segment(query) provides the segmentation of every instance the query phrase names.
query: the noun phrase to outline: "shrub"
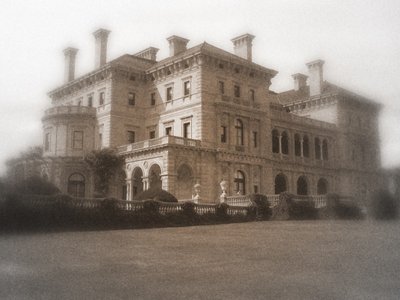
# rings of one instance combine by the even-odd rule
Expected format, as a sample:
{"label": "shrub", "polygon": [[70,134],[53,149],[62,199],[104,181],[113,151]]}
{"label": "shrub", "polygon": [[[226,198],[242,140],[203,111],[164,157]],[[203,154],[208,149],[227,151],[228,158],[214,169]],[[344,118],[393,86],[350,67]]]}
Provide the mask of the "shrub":
{"label": "shrub", "polygon": [[228,210],[229,205],[225,203],[220,203],[216,205],[216,215],[217,219],[221,220],[225,220],[228,219],[227,208]]}
{"label": "shrub", "polygon": [[373,195],[370,207],[370,212],[373,218],[380,220],[387,220],[396,219],[398,216],[399,204],[397,199],[386,190],[379,190]]}
{"label": "shrub", "polygon": [[344,219],[351,220],[349,219],[357,220],[363,218],[362,212],[359,206],[355,203],[348,201],[344,201],[340,199],[340,196],[334,193],[327,194],[327,203],[326,207],[319,209],[319,217],[323,219]]}
{"label": "shrub", "polygon": [[317,210],[314,205],[314,202],[310,198],[303,196],[297,196],[287,193],[282,193],[282,198],[286,200],[287,206],[287,210],[289,218],[295,220],[316,219],[317,217]]}
{"label": "shrub", "polygon": [[195,210],[195,204],[193,202],[189,201],[185,202],[182,205],[183,214],[188,217],[192,217],[192,218],[197,216],[197,214]]}
{"label": "shrub", "polygon": [[59,194],[60,190],[53,184],[49,182],[38,176],[33,176],[26,179],[16,183],[14,187],[15,191],[21,194],[47,195],[52,195]]}
{"label": "shrub", "polygon": [[143,212],[147,214],[158,214],[159,212],[159,208],[160,204],[156,201],[152,200],[145,200],[143,204]]}
{"label": "shrub", "polygon": [[149,200],[147,199],[155,200],[163,202],[172,202],[177,203],[178,201],[176,197],[170,193],[158,187],[152,187],[147,190],[142,192],[136,196],[135,196],[134,200]]}
{"label": "shrub", "polygon": [[272,214],[267,197],[267,196],[260,194],[251,194],[250,197],[251,202],[255,205],[256,209],[256,216],[257,220],[268,220],[271,216]]}

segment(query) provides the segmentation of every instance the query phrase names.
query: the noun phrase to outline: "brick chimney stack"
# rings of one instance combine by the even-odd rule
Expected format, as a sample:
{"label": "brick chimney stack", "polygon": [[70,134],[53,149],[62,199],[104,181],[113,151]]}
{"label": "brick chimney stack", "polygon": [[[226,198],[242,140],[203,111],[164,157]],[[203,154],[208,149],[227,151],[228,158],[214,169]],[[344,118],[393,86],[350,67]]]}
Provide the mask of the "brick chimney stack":
{"label": "brick chimney stack", "polygon": [[297,91],[306,86],[308,76],[305,75],[300,73],[295,73],[297,74],[293,74],[292,77],[294,80],[294,90]]}
{"label": "brick chimney stack", "polygon": [[65,63],[64,78],[64,82],[67,83],[75,79],[75,67],[76,55],[78,51],[78,49],[70,47],[69,47],[63,50],[63,52],[65,56]]}
{"label": "brick chimney stack", "polygon": [[252,40],[256,37],[250,34],[245,34],[240,36],[239,36],[230,40],[233,42],[234,48],[234,54],[238,56],[248,60],[251,62],[252,60]]}
{"label": "brick chimney stack", "polygon": [[320,95],[322,93],[323,83],[323,69],[324,61],[322,60],[316,60],[305,64],[308,68],[309,72],[309,80],[310,92],[310,96]]}
{"label": "brick chimney stack", "polygon": [[167,40],[169,43],[170,55],[171,57],[176,55],[187,50],[187,44],[189,41],[190,40],[177,36],[173,35],[173,36],[167,38]]}
{"label": "brick chimney stack", "polygon": [[108,36],[110,32],[109,30],[103,29],[101,28],[96,31],[93,34],[95,38],[95,69],[99,68],[105,64],[107,60],[107,48]]}

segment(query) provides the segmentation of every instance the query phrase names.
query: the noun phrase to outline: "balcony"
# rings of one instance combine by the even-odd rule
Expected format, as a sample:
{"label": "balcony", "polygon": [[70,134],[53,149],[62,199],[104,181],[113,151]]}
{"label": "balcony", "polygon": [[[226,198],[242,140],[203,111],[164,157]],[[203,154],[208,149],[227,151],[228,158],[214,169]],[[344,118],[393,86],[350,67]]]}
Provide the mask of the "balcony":
{"label": "balcony", "polygon": [[84,114],[95,115],[96,111],[96,109],[92,107],[78,106],[58,106],[47,109],[44,114],[44,117],[55,116],[53,115],[73,114]]}
{"label": "balcony", "polygon": [[201,146],[200,140],[197,140],[180,137],[174,136],[165,136],[154,139],[151,139],[138,142],[121,146],[118,147],[118,153],[129,152],[137,150],[141,150],[149,148],[154,147],[165,145],[179,145],[181,146],[197,148]]}

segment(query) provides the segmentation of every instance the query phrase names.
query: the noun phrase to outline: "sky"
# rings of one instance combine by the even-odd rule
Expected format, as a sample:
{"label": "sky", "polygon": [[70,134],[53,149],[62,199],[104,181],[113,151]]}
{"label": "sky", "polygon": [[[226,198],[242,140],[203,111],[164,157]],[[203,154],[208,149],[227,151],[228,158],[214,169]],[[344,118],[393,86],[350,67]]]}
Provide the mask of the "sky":
{"label": "sky", "polygon": [[133,54],[150,46],[159,47],[158,60],[168,56],[168,45],[166,38],[175,34],[189,39],[189,48],[205,41],[228,51],[233,51],[232,38],[244,33],[249,33],[256,36],[253,42],[253,61],[279,72],[272,82],[271,89],[278,92],[293,89],[291,73],[307,73],[305,63],[317,59],[324,59],[324,79],[383,104],[380,120],[382,167],[400,167],[400,0],[329,1],[317,0],[251,0],[208,0],[194,1],[182,0],[155,1],[117,0],[110,1],[76,0],[63,1],[55,0],[1,0],[0,19],[0,90],[0,175],[5,173],[4,162],[30,146],[42,144],[41,118],[45,109],[51,105],[47,92],[63,84],[64,62],[63,49],[70,46],[78,48],[76,77],[94,69],[94,38],[91,34],[100,27],[112,30],[109,37],[108,56],[109,61],[125,53]]}

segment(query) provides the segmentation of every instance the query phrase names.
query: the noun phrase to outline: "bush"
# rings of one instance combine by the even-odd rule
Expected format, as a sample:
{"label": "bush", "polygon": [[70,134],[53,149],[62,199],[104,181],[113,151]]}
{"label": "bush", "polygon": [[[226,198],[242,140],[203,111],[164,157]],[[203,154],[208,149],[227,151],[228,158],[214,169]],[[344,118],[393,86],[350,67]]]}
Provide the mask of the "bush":
{"label": "bush", "polygon": [[187,201],[188,202],[184,202],[182,205],[183,214],[187,216],[188,217],[193,217],[197,216],[197,214],[195,210],[195,204],[193,202]]}
{"label": "bush", "polygon": [[143,212],[147,214],[158,214],[159,212],[159,208],[160,204],[156,201],[152,200],[145,200],[143,204]]}
{"label": "bush", "polygon": [[261,194],[251,194],[250,197],[251,202],[255,205],[256,209],[256,219],[259,220],[267,220],[271,217],[272,213],[268,200],[266,196]]}
{"label": "bush", "polygon": [[355,203],[348,201],[342,201],[339,195],[333,193],[327,194],[327,206],[319,210],[319,217],[322,219],[340,219],[355,220],[362,219],[363,215],[361,210],[359,206]]}
{"label": "bush", "polygon": [[14,188],[16,192],[21,194],[46,195],[52,195],[59,194],[60,190],[53,184],[49,182],[38,176],[33,176],[21,181],[16,183],[14,187]]}
{"label": "bush", "polygon": [[370,212],[373,218],[380,220],[389,220],[396,219],[398,216],[399,204],[397,199],[386,190],[379,190],[373,195],[370,207]]}
{"label": "bush", "polygon": [[163,202],[170,202],[177,203],[178,201],[176,197],[170,193],[158,187],[152,187],[154,188],[150,188],[147,190],[142,192],[136,196],[135,196],[134,200],[149,200],[147,199],[155,200]]}
{"label": "bush", "polygon": [[282,198],[286,200],[289,219],[296,220],[316,219],[318,215],[313,201],[309,198],[305,196],[296,196],[292,194],[287,193],[283,193]]}
{"label": "bush", "polygon": [[228,219],[227,208],[228,210],[229,205],[225,203],[220,203],[216,205],[216,215],[217,219],[221,220],[225,220]]}

